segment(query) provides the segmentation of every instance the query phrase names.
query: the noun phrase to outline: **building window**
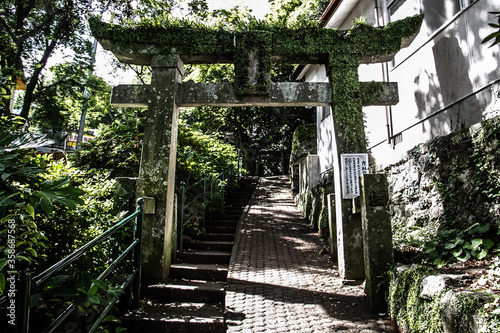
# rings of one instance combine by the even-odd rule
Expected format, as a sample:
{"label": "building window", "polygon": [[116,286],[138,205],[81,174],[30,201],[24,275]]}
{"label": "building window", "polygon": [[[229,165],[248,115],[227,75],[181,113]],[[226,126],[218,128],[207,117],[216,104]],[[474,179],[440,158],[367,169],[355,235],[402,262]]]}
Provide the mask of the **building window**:
{"label": "building window", "polygon": [[428,33],[432,34],[453,18],[454,15],[463,10],[478,0],[386,0],[387,8],[389,15],[391,21],[402,19],[406,17],[424,13],[425,15],[425,23],[429,29]]}
{"label": "building window", "polygon": [[331,107],[329,106],[322,106],[321,109],[321,118],[323,119],[327,117],[329,114],[330,116],[331,111]]}
{"label": "building window", "polygon": [[392,21],[398,20],[406,17],[415,15],[420,14],[420,8],[422,0],[387,0],[387,7],[389,14],[391,22]]}

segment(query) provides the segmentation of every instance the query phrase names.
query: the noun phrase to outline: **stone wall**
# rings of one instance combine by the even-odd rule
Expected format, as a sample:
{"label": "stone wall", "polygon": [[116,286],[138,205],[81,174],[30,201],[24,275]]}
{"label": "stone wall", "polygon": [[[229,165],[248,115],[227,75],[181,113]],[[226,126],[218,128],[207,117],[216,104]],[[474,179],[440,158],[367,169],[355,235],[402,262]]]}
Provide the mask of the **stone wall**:
{"label": "stone wall", "polygon": [[468,332],[472,333],[483,332],[498,332],[500,325],[498,317],[491,312],[496,306],[495,299],[491,293],[467,290],[463,287],[467,284],[466,278],[462,275],[443,274],[427,267],[415,266],[398,266],[391,274],[390,284],[388,296],[389,300],[389,314],[393,320],[393,325],[397,327],[399,332],[440,332],[449,333]]}
{"label": "stone wall", "polygon": [[290,155],[289,172],[292,190],[295,196],[299,192],[300,174],[299,170],[300,166],[309,154],[317,154],[317,141],[315,124],[310,125],[302,125],[297,128],[294,133],[292,143],[292,150]]}
{"label": "stone wall", "polygon": [[451,230],[466,230],[477,223],[484,226],[489,225],[491,237],[495,238],[498,227],[500,212],[500,154],[497,149],[500,145],[500,123],[498,118],[484,122],[467,129],[451,134],[414,147],[401,162],[382,170],[388,175],[391,212],[395,246],[420,246],[424,243],[436,239],[437,234],[446,241],[445,232]]}
{"label": "stone wall", "polygon": [[319,232],[322,237],[328,237],[328,194],[334,193],[333,172],[331,173],[327,173],[322,175],[321,179],[317,185],[308,189],[302,193],[297,194],[295,197],[295,201],[297,205],[302,212],[304,216],[314,228],[314,230]]}

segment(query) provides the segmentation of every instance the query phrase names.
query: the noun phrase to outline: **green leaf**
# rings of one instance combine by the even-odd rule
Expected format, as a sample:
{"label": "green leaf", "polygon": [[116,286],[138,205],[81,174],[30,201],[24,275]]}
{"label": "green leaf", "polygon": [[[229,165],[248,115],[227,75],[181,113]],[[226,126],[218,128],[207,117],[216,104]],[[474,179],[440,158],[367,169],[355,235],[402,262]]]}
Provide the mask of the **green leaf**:
{"label": "green leaf", "polygon": [[98,286],[99,288],[104,290],[107,289],[107,284],[104,282],[100,280],[94,279],[96,280],[92,280],[92,283]]}
{"label": "green leaf", "polygon": [[446,263],[445,261],[440,258],[435,258],[437,259],[434,259],[433,263],[437,266],[439,267],[443,267]]}
{"label": "green leaf", "polygon": [[431,249],[433,250],[426,251],[426,253],[429,259],[431,259],[431,260],[437,257],[438,257],[439,254],[437,250],[435,249]]}
{"label": "green leaf", "polygon": [[24,251],[28,252],[32,257],[38,257],[36,250],[35,250],[32,248],[26,248]]}
{"label": "green leaf", "polygon": [[456,247],[458,246],[456,245],[460,245],[464,243],[464,241],[461,237],[457,237],[454,241],[446,243],[445,242],[444,248],[448,250],[450,250]]}
{"label": "green leaf", "polygon": [[33,308],[37,307],[38,306],[42,303],[43,299],[43,295],[39,293],[35,294],[30,295],[30,307]]}
{"label": "green leaf", "polygon": [[473,234],[476,233],[482,234],[486,232],[490,229],[490,224],[488,223],[484,224],[478,225],[472,229],[468,231],[469,234]]}
{"label": "green leaf", "polygon": [[95,295],[98,291],[98,287],[95,283],[94,285],[92,285],[88,292],[88,295]]}
{"label": "green leaf", "polygon": [[484,38],[481,43],[485,43],[495,38],[500,35],[500,32],[497,32],[493,33]]}
{"label": "green leaf", "polygon": [[24,210],[34,219],[35,217],[35,211],[34,207],[29,204],[27,204],[23,206]]}
{"label": "green leaf", "polygon": [[42,198],[41,203],[42,210],[47,214],[49,214],[52,212],[53,208],[53,206],[52,201],[47,198]]}
{"label": "green leaf", "polygon": [[118,318],[112,315],[107,315],[103,318],[102,322],[108,322],[117,323],[121,323],[121,320]]}
{"label": "green leaf", "polygon": [[6,279],[4,274],[2,273],[0,273],[0,293],[4,294],[4,290],[6,285]]}
{"label": "green leaf", "polygon": [[483,248],[486,249],[490,249],[493,245],[494,247],[494,242],[489,239],[483,239]]}
{"label": "green leaf", "polygon": [[469,242],[465,242],[467,243],[464,243],[462,247],[465,249],[472,250],[473,248],[472,244]]}
{"label": "green leaf", "polygon": [[451,252],[453,256],[459,258],[457,257],[461,256],[464,250],[462,248],[458,248],[456,249]]}
{"label": "green leaf", "polygon": [[466,261],[470,259],[471,257],[471,256],[470,252],[466,251],[465,251],[461,254],[463,255],[458,256],[457,259],[461,261]]}
{"label": "green leaf", "polygon": [[48,286],[49,284],[53,288],[57,286],[59,286],[65,283],[69,278],[69,276],[67,275],[58,275],[51,277],[47,283]]}
{"label": "green leaf", "polygon": [[476,250],[477,249],[483,244],[483,239],[480,238],[476,238],[471,241],[472,249]]}
{"label": "green leaf", "polygon": [[485,258],[488,254],[488,251],[485,249],[483,249],[477,253],[474,257],[480,260]]}
{"label": "green leaf", "polygon": [[7,259],[1,259],[0,262],[0,270],[1,272],[6,265],[7,265],[8,261]]}
{"label": "green leaf", "polygon": [[88,297],[89,301],[95,304],[100,304],[100,300],[99,296],[91,295],[93,296],[90,296]]}
{"label": "green leaf", "polygon": [[19,260],[28,261],[26,262],[31,262],[31,260],[30,259],[26,257],[21,255],[17,255],[15,258],[15,259]]}

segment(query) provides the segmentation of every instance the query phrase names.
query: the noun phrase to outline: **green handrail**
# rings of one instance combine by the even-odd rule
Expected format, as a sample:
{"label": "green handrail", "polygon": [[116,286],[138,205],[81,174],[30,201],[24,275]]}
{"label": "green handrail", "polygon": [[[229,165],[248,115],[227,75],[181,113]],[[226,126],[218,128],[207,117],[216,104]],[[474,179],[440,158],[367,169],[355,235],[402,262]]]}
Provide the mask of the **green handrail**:
{"label": "green handrail", "polygon": [[[206,213],[206,209],[214,195],[220,191],[222,194],[222,198],[224,198],[224,189],[216,186],[217,180],[221,179],[222,185],[226,179],[230,180],[234,175],[234,167],[226,171],[223,171],[214,177],[204,177],[194,184],[186,188],[185,182],[181,180],[178,194],[177,227],[177,240],[178,250],[182,251],[183,247],[182,240],[184,227],[195,217],[201,213],[203,226],[205,225]],[[196,194],[186,204],[186,193],[200,186],[201,184],[203,187],[198,194]],[[200,202],[199,198],[202,198],[201,203],[201,207],[194,210],[190,216],[186,216],[186,208],[187,208],[196,202]]]}
{"label": "green handrail", "polygon": [[[121,253],[97,279],[99,281],[103,281],[124,258],[134,250],[133,271],[128,276],[125,282],[120,286],[120,290],[124,291],[132,281],[133,283],[132,291],[133,307],[138,306],[140,298],[140,292],[142,245],[142,234],[144,210],[144,200],[141,198],[137,200],[137,210],[100,235],[81,247],[65,258],[36,276],[32,278],[28,270],[29,264],[25,261],[17,261],[16,264],[19,269],[19,274],[17,280],[17,292],[15,297],[16,311],[16,318],[15,333],[27,333],[29,329],[30,305],[30,301],[31,291],[42,284],[63,269],[81,257],[88,251],[97,245],[102,243],[108,239],[121,229],[133,221],[135,222],[134,239],[130,245]],[[44,332],[45,333],[53,332],[74,310],[78,304],[72,303],[58,316]],[[108,312],[109,312],[118,299],[118,296],[113,297],[89,331],[93,333]],[[6,294],[0,298],[0,305],[4,303],[8,300]]]}

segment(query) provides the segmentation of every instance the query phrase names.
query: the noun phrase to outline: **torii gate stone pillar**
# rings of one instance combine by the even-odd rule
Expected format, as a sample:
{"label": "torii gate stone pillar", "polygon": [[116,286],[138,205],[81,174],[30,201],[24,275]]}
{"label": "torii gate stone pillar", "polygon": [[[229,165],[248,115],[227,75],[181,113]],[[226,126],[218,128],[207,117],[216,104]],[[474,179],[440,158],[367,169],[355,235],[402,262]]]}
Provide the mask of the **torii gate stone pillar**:
{"label": "torii gate stone pillar", "polygon": [[143,261],[147,264],[143,266],[143,275],[150,279],[161,279],[168,276],[172,255],[172,250],[176,247],[171,243],[175,224],[173,220],[174,194],[177,138],[178,128],[178,108],[175,102],[176,88],[183,71],[183,64],[178,55],[157,55],[151,60],[152,74],[152,79],[150,88],[152,92],[149,96],[143,148],[139,175],[144,181],[144,193],[148,196],[153,197],[156,202],[156,211],[154,215],[145,215],[143,238]]}

